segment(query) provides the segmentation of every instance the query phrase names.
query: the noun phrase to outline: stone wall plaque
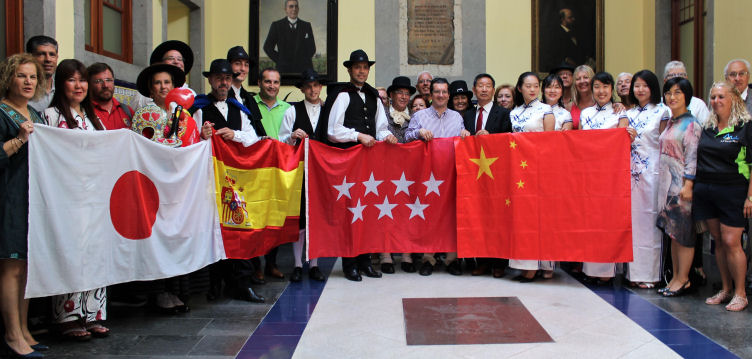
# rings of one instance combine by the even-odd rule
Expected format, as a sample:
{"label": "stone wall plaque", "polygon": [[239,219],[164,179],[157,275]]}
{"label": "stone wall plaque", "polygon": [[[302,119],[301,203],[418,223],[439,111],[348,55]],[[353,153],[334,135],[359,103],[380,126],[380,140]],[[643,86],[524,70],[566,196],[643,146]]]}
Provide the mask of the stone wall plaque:
{"label": "stone wall plaque", "polygon": [[408,65],[425,65],[429,64],[444,65],[453,65],[455,45],[454,38],[454,0],[408,0],[407,5],[408,51]]}

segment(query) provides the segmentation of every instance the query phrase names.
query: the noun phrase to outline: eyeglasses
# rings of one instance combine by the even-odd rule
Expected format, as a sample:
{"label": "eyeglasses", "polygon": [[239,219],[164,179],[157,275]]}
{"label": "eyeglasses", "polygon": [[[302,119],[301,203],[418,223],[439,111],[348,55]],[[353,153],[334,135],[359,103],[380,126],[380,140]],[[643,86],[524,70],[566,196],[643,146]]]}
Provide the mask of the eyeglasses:
{"label": "eyeglasses", "polygon": [[432,80],[430,79],[421,79],[423,80],[418,80],[418,83],[431,83]]}
{"label": "eyeglasses", "polygon": [[686,78],[687,77],[687,73],[685,72],[680,72],[676,73],[670,73],[666,75],[666,79],[670,79],[678,77]]}
{"label": "eyeglasses", "polygon": [[743,77],[748,75],[750,73],[747,71],[741,71],[739,72],[732,72],[728,73],[728,77],[731,78]]}
{"label": "eyeglasses", "polygon": [[392,92],[394,93],[394,94],[406,96],[410,96],[410,92],[407,90],[396,90]]}
{"label": "eyeglasses", "polygon": [[106,78],[104,79],[99,79],[93,80],[93,83],[96,85],[101,85],[105,83],[110,84],[114,83],[114,79],[110,78]]}
{"label": "eyeglasses", "polygon": [[163,58],[163,62],[174,61],[183,62],[183,57],[170,56],[168,57]]}

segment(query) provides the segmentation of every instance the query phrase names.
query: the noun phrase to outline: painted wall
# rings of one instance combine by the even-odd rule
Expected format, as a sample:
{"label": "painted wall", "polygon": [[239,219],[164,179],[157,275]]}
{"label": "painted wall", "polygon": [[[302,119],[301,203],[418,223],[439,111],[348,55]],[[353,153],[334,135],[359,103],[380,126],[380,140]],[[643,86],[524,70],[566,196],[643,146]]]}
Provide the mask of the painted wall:
{"label": "painted wall", "polygon": [[604,36],[605,70],[615,75],[621,72],[634,72],[644,69],[655,70],[655,17],[654,4],[652,0],[604,0]]}
{"label": "painted wall", "polygon": [[752,30],[748,27],[749,16],[752,12],[752,1],[744,0],[725,0],[714,2],[714,24],[713,45],[714,49],[713,58],[713,81],[723,80],[723,70],[725,66],[731,59],[742,58],[752,61],[752,49],[745,40],[749,38],[752,34]]}
{"label": "painted wall", "polygon": [[[532,9],[531,0],[495,0],[486,2],[486,72],[493,76],[498,84],[509,83],[514,84],[520,73],[530,70],[532,65],[531,55],[532,51],[532,21],[531,17]],[[512,55],[512,51],[523,55]]]}
{"label": "painted wall", "polygon": [[163,42],[164,40],[162,35],[163,23],[163,17],[162,19],[163,10],[165,11],[168,9],[163,9],[162,1],[158,0],[152,0],[152,39],[154,46]]}
{"label": "painted wall", "polygon": [[190,45],[189,32],[189,15],[190,11],[189,8],[177,0],[168,0],[168,9],[167,15],[168,19],[167,28],[168,39],[173,40],[180,40]]}
{"label": "painted wall", "polygon": [[[221,1],[205,1],[205,11],[204,15],[205,23],[205,47],[204,60],[206,69],[201,69],[206,72],[212,60],[219,58],[226,58],[227,52],[230,48],[238,45],[242,46],[247,50],[249,45],[248,40],[248,29],[250,5],[248,0],[225,0]],[[208,93],[210,89],[207,81],[205,81],[205,87]],[[231,8],[233,11],[226,11]],[[250,89],[252,92],[257,90]]]}
{"label": "painted wall", "polygon": [[58,44],[59,51],[58,56],[59,60],[74,58],[75,48],[75,26],[73,12],[74,14],[74,0],[59,0],[55,2],[55,32],[54,36]]}

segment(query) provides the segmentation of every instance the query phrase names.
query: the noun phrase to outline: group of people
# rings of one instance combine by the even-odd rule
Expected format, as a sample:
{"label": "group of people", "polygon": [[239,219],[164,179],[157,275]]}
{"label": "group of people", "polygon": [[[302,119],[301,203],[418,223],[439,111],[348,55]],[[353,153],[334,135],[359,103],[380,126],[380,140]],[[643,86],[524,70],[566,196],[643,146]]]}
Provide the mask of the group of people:
{"label": "group of people", "polygon": [[[564,62],[541,80],[536,72],[521,73],[515,85],[498,85],[489,73],[475,75],[470,88],[465,80],[452,81],[424,72],[418,75],[415,87],[408,76],[396,76],[387,88],[376,89],[367,82],[373,62],[363,50],[354,50],[343,64],[349,75],[349,82],[328,84],[326,102],[320,96],[326,81],[312,69],[304,70],[297,85],[305,100],[290,104],[278,99],[281,76],[276,68],[260,70],[257,95],[242,88],[252,65],[250,55],[240,45],[229,49],[226,58],[215,59],[204,73],[212,89],[206,94],[198,94],[191,109],[178,108],[167,97],[175,88],[194,93],[184,81],[193,64],[193,52],[186,43],[170,40],[157,46],[150,57],[150,65],[138,75],[135,109],[113,98],[115,73],[105,62],[86,66],[76,59],[57,60],[58,42],[46,36],[34,36],[27,44],[26,53],[9,56],[0,67],[0,135],[4,149],[0,153],[0,215],[2,226],[0,242],[0,306],[6,331],[3,343],[14,353],[38,358],[47,347],[34,339],[27,326],[28,300],[23,298],[26,279],[28,196],[28,141],[36,125],[91,131],[129,128],[168,146],[189,146],[214,135],[248,146],[265,137],[296,145],[307,138],[345,149],[359,144],[370,148],[379,140],[392,144],[446,137],[482,136],[498,133],[583,130],[625,128],[631,138],[632,212],[634,261],[625,265],[626,279],[639,288],[657,288],[662,272],[662,238],[669,238],[673,278],[658,291],[667,297],[680,296],[702,284],[690,281],[691,273],[701,273],[702,232],[708,231],[716,243],[716,255],[723,288],[705,302],[712,305],[726,303],[730,312],[746,308],[745,279],[747,260],[740,239],[752,210],[752,187],[749,180],[752,99],[748,94],[750,64],[745,60],[731,60],[724,70],[725,80],[713,84],[709,95],[710,107],[696,97],[682,62],[672,61],[664,68],[662,88],[658,76],[648,69],[615,77],[583,65],[575,68]],[[353,281],[395,272],[395,261],[399,256],[401,270],[427,276],[440,264],[452,275],[462,275],[463,267],[474,275],[504,276],[508,267],[520,271],[515,279],[524,283],[553,276],[556,262],[497,258],[457,258],[456,253],[367,253],[341,260],[345,277]],[[252,302],[265,302],[252,288],[265,283],[265,277],[284,279],[276,264],[277,248],[265,255],[263,268],[260,258],[223,260],[202,271],[209,284],[204,290],[210,301],[224,294]],[[63,337],[79,340],[107,336],[110,330],[101,324],[106,318],[108,288],[56,296],[53,300],[53,317]],[[157,307],[168,314],[190,311],[187,301],[197,272],[183,276],[119,288],[132,299],[148,293]],[[583,273],[597,283],[608,284],[616,274],[616,263],[573,263],[572,271]],[[303,252],[305,241],[305,211],[302,205],[299,240],[293,244],[294,268],[288,279],[303,281]],[[326,280],[314,258],[309,265],[308,278],[319,281]],[[154,123],[142,123],[142,111],[162,114]],[[381,271],[374,269],[373,260],[379,261]]]}

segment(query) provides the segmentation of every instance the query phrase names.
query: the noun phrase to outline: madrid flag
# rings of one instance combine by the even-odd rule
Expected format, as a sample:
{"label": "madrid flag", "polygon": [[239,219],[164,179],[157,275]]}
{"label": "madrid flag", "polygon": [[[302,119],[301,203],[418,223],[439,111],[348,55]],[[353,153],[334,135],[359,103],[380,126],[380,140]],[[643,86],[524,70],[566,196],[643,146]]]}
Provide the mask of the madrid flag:
{"label": "madrid flag", "polygon": [[170,148],[151,141],[128,130],[88,132],[37,126],[30,140],[29,163],[29,243],[27,297],[38,297],[87,290],[134,280],[153,280],[189,273],[225,257],[216,207],[210,140],[183,148]]}
{"label": "madrid flag", "polygon": [[306,153],[308,258],[341,256],[350,257],[365,253],[394,252],[456,252],[455,181],[453,139],[435,139],[427,143],[416,141],[406,144],[395,145],[379,142],[369,149],[360,145],[345,149],[334,148],[315,141],[306,141],[309,148]]}
{"label": "madrid flag", "polygon": [[463,257],[495,257],[528,260],[582,261],[593,262],[628,262],[632,261],[630,178],[630,149],[629,136],[624,129],[605,130],[498,134],[456,140],[458,256]]}
{"label": "madrid flag", "polygon": [[303,182],[303,146],[294,147],[278,141],[269,139],[260,141],[248,147],[236,142],[227,142],[215,135],[213,145],[217,206],[219,210],[225,251],[228,258],[245,259],[262,255],[281,244],[298,240],[301,193]]}

